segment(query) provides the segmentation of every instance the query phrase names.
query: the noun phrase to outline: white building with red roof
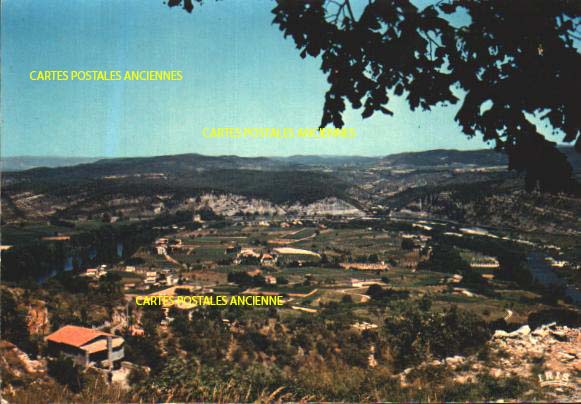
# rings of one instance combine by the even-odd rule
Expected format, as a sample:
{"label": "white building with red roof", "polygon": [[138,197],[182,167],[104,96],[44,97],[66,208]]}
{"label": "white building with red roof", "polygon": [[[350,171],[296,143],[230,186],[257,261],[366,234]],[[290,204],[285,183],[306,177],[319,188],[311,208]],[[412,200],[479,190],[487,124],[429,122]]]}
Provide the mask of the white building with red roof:
{"label": "white building with red roof", "polygon": [[107,360],[111,365],[116,362],[122,360],[124,356],[124,339],[119,336],[94,329],[70,325],[63,327],[51,334],[46,338],[48,345],[49,353],[55,356],[61,354],[71,357],[78,363],[85,366],[89,366]]}

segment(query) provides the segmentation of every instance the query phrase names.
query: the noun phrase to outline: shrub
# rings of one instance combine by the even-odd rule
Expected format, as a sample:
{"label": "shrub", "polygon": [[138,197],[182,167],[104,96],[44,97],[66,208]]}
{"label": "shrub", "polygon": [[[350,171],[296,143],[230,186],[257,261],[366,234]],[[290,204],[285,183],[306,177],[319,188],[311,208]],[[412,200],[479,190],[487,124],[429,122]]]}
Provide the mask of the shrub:
{"label": "shrub", "polygon": [[402,312],[387,321],[384,328],[391,349],[395,367],[401,369],[419,364],[428,356],[433,356],[439,358],[473,353],[482,348],[490,336],[490,332],[485,322],[472,314],[460,311],[455,306],[443,312],[432,312],[424,311],[415,306],[408,305],[403,308]]}
{"label": "shrub", "polygon": [[59,383],[67,386],[74,392],[81,392],[84,383],[81,366],[75,364],[71,358],[61,356],[48,362],[48,374],[52,377]]}

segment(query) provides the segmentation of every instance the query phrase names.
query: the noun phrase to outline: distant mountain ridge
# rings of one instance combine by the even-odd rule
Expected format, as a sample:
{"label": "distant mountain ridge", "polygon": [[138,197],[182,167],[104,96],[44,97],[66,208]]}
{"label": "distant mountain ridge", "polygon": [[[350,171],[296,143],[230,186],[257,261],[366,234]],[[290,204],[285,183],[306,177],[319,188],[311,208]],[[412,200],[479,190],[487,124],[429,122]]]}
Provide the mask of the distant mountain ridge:
{"label": "distant mountain ridge", "polygon": [[[411,166],[415,167],[422,166],[463,165],[489,167],[492,166],[507,166],[508,162],[508,158],[506,154],[489,149],[469,150],[441,149],[416,152],[408,152],[389,155],[384,157],[380,160],[380,164],[384,166]],[[559,150],[565,154],[573,167],[579,171],[581,168],[581,154],[575,152],[574,147],[559,147]]]}
{"label": "distant mountain ridge", "polygon": [[[578,210],[578,199],[563,197],[539,199],[532,195],[519,196],[523,188],[522,175],[507,170],[507,160],[505,156],[492,150],[432,150],[423,152],[401,153],[383,157],[341,156],[242,157],[236,156],[206,156],[198,154],[146,157],[102,159],[64,167],[39,167],[23,171],[4,172],[2,176],[2,218],[6,224],[26,220],[46,220],[51,217],[73,220],[100,217],[104,214],[134,218],[150,217],[167,212],[196,209],[198,199],[204,196],[213,201],[211,208],[217,211],[253,212],[262,210],[303,212],[360,210],[367,213],[405,210],[416,212],[420,211],[455,220],[477,220],[492,224],[505,223],[516,228],[532,228],[550,217],[555,229],[563,232],[577,225],[567,214]],[[562,148],[578,174],[581,179],[581,156],[571,148]],[[515,206],[509,210],[522,212],[516,222],[513,214],[506,216],[502,206]],[[520,206],[527,206],[526,210],[518,210]],[[486,203],[478,202],[486,197]]]}
{"label": "distant mountain ridge", "polygon": [[71,166],[79,164],[95,162],[101,158],[89,157],[61,157],[57,156],[53,157],[31,156],[15,156],[13,157],[2,157],[0,160],[0,166],[2,171],[21,171],[39,167],[54,167]]}
{"label": "distant mountain ridge", "polygon": [[496,166],[507,165],[508,159],[505,154],[491,150],[473,150],[465,151],[445,149],[438,149],[429,151],[400,153],[387,156],[381,159],[381,165],[398,166],[429,166],[452,165]]}
{"label": "distant mountain ridge", "polygon": [[[469,166],[506,166],[509,160],[505,154],[490,149],[468,150],[444,149],[436,149],[427,151],[405,152],[376,157],[364,156],[329,155],[296,155],[285,157],[242,157],[234,155],[211,156],[194,153],[145,157],[101,158],[79,157],[46,157],[28,156],[6,157],[1,159],[2,171],[24,171],[37,168],[56,168],[83,165],[89,165],[92,172],[96,171],[103,175],[116,169],[133,170],[131,166],[139,166],[138,171],[142,173],[145,166],[150,173],[159,170],[226,169],[290,169],[327,166],[335,168],[345,166],[369,167],[373,166],[388,167],[425,167],[462,165]],[[581,170],[581,154],[575,152],[572,146],[559,148],[567,157],[576,170]]]}
{"label": "distant mountain ridge", "polygon": [[350,199],[346,192],[350,184],[326,172],[303,170],[299,167],[261,157],[249,158],[234,156],[222,156],[214,157],[195,154],[133,158],[103,159],[90,163],[54,168],[39,167],[23,171],[2,173],[2,188],[3,220],[10,220],[20,217],[41,219],[55,214],[67,218],[98,215],[104,212],[123,212],[128,216],[142,216],[157,212],[178,210],[191,205],[191,200],[204,194],[240,195],[250,199],[265,200],[275,204],[310,204],[327,198]]}

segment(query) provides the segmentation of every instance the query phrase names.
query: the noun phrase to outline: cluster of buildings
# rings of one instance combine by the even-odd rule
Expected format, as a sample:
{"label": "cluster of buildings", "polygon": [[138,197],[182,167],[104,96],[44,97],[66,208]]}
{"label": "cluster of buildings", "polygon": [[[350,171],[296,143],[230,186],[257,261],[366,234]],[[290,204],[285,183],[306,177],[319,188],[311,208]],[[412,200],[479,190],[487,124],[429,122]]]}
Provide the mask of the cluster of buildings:
{"label": "cluster of buildings", "polygon": [[[152,270],[149,268],[137,268],[134,266],[126,266],[123,272],[131,274],[139,274],[142,276],[136,276],[130,281],[124,283],[124,290],[136,289],[145,290],[155,287],[166,286],[170,287],[179,284],[179,277],[173,268],[166,268],[159,270]],[[107,265],[101,265],[97,267],[88,269],[80,275],[94,280],[98,280],[109,272]]]}
{"label": "cluster of buildings", "polygon": [[176,239],[160,238],[155,241],[154,249],[157,255],[166,255],[170,252],[177,250],[180,250],[187,247],[183,243],[181,239]]}
{"label": "cluster of buildings", "polygon": [[101,265],[95,268],[90,268],[85,271],[81,276],[90,277],[88,278],[98,279],[106,274],[108,271],[107,265]]}
{"label": "cluster of buildings", "polygon": [[137,278],[135,282],[129,282],[124,284],[125,291],[126,290],[132,289],[145,290],[155,287],[166,286],[170,287],[178,284],[180,279],[173,269],[169,268],[162,269],[158,271],[145,268],[136,269],[135,267],[129,266],[125,268],[125,272],[132,273],[141,273],[143,277],[142,281]]}
{"label": "cluster of buildings", "polygon": [[144,283],[148,285],[159,286],[174,286],[178,284],[179,280],[179,276],[169,269],[164,269],[160,271],[146,271],[145,276]]}

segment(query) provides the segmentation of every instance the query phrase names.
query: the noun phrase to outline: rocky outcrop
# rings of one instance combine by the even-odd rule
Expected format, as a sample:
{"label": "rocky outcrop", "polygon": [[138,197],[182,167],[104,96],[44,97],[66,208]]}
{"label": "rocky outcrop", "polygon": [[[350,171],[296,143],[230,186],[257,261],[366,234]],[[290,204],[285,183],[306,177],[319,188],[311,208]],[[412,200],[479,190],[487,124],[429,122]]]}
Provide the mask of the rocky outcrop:
{"label": "rocky outcrop", "polygon": [[241,213],[246,214],[252,214],[256,212],[262,215],[266,214],[275,215],[273,214],[282,215],[285,213],[283,209],[269,201],[258,199],[248,198],[240,195],[228,194],[220,194],[208,193],[196,198],[190,198],[188,201],[194,210],[205,209],[210,209],[216,213],[225,216],[233,216]]}
{"label": "rocky outcrop", "polygon": [[283,207],[287,213],[302,215],[319,215],[342,216],[364,216],[363,212],[354,206],[340,199],[333,197],[329,198],[325,198],[307,205],[299,204],[298,203],[288,206]]}
{"label": "rocky outcrop", "polygon": [[275,204],[269,201],[261,199],[248,198],[240,195],[228,194],[205,194],[197,198],[190,198],[188,202],[193,210],[206,209],[211,209],[216,213],[225,216],[233,216],[239,214],[252,214],[256,212],[261,215],[278,215],[282,216],[287,214],[301,216],[323,215],[340,216],[363,216],[365,213],[356,207],[341,199],[333,197],[323,199],[307,204],[298,203],[288,204]]}
{"label": "rocky outcrop", "polygon": [[[467,357],[457,356],[426,362],[419,367],[439,366],[451,370],[455,383],[467,383],[476,382],[479,375],[486,374],[498,379],[504,379],[516,376],[534,381],[545,394],[547,399],[562,402],[581,402],[581,329],[564,326],[558,326],[554,323],[531,330],[528,324],[512,332],[497,330],[487,344],[488,354],[484,356],[476,355]],[[400,379],[403,385],[411,384],[409,377],[413,369],[409,368],[400,374]],[[507,399],[523,399],[520,397],[507,397]]]}
{"label": "rocky outcrop", "polygon": [[28,308],[27,320],[29,332],[32,335],[46,335],[50,330],[50,326],[48,312],[45,302],[40,300],[32,300],[28,305],[27,310]]}
{"label": "rocky outcrop", "polygon": [[542,388],[547,388],[549,397],[557,399],[577,402],[581,401],[581,342],[581,329],[564,326],[557,326],[553,323],[532,330],[526,325],[511,333],[496,331],[490,344],[494,351],[504,353],[504,358],[500,359],[499,366],[491,369],[491,374],[498,377],[514,374],[534,377]]}
{"label": "rocky outcrop", "polygon": [[10,387],[12,381],[17,380],[19,384],[33,382],[46,376],[46,362],[43,360],[33,360],[24,352],[12,343],[4,340],[0,340],[0,371],[3,381],[3,390]]}

